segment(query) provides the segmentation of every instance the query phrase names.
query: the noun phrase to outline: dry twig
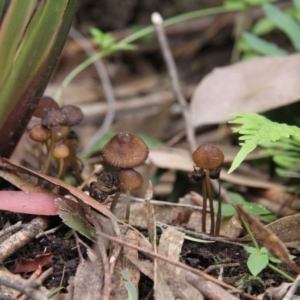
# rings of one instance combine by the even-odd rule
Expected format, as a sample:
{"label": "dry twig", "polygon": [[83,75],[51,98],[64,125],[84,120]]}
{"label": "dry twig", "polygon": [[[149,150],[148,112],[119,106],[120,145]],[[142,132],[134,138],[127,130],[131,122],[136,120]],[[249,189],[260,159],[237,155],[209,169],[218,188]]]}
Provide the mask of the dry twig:
{"label": "dry twig", "polygon": [[190,113],[189,108],[181,90],[179,80],[177,69],[169,46],[164,29],[163,24],[163,20],[159,13],[152,13],[152,23],[154,24],[160,45],[167,67],[172,83],[172,87],[176,98],[181,107],[184,116],[186,132],[187,138],[191,152],[195,150],[196,146],[195,135],[193,126],[191,122],[191,117]]}

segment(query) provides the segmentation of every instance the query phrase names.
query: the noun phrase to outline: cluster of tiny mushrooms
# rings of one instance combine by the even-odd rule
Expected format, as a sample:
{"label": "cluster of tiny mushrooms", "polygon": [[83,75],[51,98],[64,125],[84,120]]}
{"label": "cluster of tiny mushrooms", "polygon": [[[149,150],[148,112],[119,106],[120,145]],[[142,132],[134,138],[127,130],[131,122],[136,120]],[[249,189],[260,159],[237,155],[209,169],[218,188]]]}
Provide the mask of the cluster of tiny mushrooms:
{"label": "cluster of tiny mushrooms", "polygon": [[[76,145],[77,139],[76,135],[72,129],[73,126],[79,124],[83,118],[83,113],[79,108],[73,105],[67,105],[60,108],[56,102],[51,98],[47,96],[43,96],[34,112],[34,116],[41,119],[41,123],[32,127],[29,133],[30,138],[40,144],[40,153],[39,160],[42,173],[46,174],[50,168],[52,159],[55,158],[58,162],[58,178],[64,178],[66,171],[71,169],[74,176],[79,181],[82,165],[76,155]],[[98,174],[97,181],[90,182],[90,196],[102,203],[105,204],[109,195],[114,195],[110,208],[113,213],[120,195],[121,190],[126,191],[126,206],[125,221],[129,223],[130,211],[130,191],[137,189],[143,185],[143,176],[133,168],[143,164],[148,157],[149,149],[142,139],[137,136],[130,133],[118,133],[111,138],[102,150],[102,155],[105,162],[118,169],[117,172],[108,172],[102,171]],[[211,223],[210,230],[210,234],[219,236],[221,219],[221,202],[218,197],[218,212],[216,218],[214,210],[211,184],[210,179],[219,179],[222,164],[224,160],[224,156],[221,150],[213,145],[206,144],[200,146],[192,153],[192,157],[195,164],[193,172],[189,175],[196,181],[202,184],[203,201],[202,222],[202,232],[206,233],[207,198],[209,203],[209,208]],[[42,148],[45,145],[47,150],[45,164],[41,165]]]}
{"label": "cluster of tiny mushrooms", "polygon": [[[39,152],[38,156],[39,162],[39,167],[42,173],[46,174],[50,172],[52,159],[56,159],[58,163],[58,178],[63,178],[67,170],[70,172],[79,180],[82,167],[82,164],[76,155],[77,135],[71,128],[82,121],[84,116],[81,109],[73,105],[66,105],[61,107],[51,97],[43,96],[40,101],[33,114],[34,117],[40,119],[40,123],[33,126],[29,131],[29,135],[32,140],[39,143]],[[46,157],[43,165],[43,148],[46,148]]]}

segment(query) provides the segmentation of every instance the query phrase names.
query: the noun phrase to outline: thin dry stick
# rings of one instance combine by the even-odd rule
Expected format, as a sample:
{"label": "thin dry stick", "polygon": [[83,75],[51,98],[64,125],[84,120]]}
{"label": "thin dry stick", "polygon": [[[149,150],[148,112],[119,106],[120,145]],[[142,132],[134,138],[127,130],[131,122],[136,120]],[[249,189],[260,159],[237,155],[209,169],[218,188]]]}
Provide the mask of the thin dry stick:
{"label": "thin dry stick", "polygon": [[3,285],[14,289],[20,291],[28,296],[30,299],[35,300],[47,300],[47,298],[44,294],[40,289],[41,284],[37,281],[33,280],[27,280],[23,279],[18,275],[9,274],[9,273],[0,270],[0,285]]}
{"label": "thin dry stick", "polygon": [[181,107],[183,114],[185,122],[185,126],[187,138],[191,152],[196,149],[196,145],[195,134],[193,126],[191,122],[191,116],[187,102],[184,97],[180,87],[179,79],[177,69],[169,46],[164,29],[163,24],[163,20],[160,14],[156,12],[152,14],[152,23],[154,24],[160,45],[163,55],[172,83],[172,87],[176,98]]}
{"label": "thin dry stick", "polygon": [[[101,80],[106,98],[107,102],[107,112],[105,118],[101,127],[93,136],[85,147],[84,152],[88,151],[106,132],[110,129],[114,119],[115,113],[115,103],[116,101],[112,85],[105,66],[100,57],[94,64],[94,65]],[[90,44],[80,32],[71,26],[70,35],[85,51],[89,56],[93,56],[97,53]]]}
{"label": "thin dry stick", "polygon": [[154,258],[160,259],[188,271],[204,278],[207,280],[214,282],[224,287],[237,292],[250,299],[256,300],[257,298],[238,289],[224,282],[222,282],[211,276],[197,269],[195,269],[191,267],[180,262],[175,261],[169,258],[156,253],[148,249],[144,248],[134,245],[128,243],[113,236],[111,236],[102,232],[99,232],[99,235],[112,241],[121,244],[121,245],[135,249],[143,253],[151,256]]}

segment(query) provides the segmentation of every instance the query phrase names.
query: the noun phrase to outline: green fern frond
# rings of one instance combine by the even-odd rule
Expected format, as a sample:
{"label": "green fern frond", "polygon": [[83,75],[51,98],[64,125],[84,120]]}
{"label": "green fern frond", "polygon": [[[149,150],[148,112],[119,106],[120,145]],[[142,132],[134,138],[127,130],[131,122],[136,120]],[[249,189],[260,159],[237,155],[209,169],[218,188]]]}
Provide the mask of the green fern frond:
{"label": "green fern frond", "polygon": [[[236,113],[232,115],[236,117],[236,118],[228,123],[235,124],[240,124],[241,126],[233,128],[232,131],[241,134],[239,140],[243,142],[240,143],[241,148],[234,160],[228,172],[229,173],[233,172],[242,162],[248,154],[254,150],[258,145],[262,145],[266,143],[278,141],[283,138],[292,138],[298,142],[300,138],[300,128],[297,127],[270,121],[263,116],[253,113]],[[293,144],[291,143],[290,148]]]}

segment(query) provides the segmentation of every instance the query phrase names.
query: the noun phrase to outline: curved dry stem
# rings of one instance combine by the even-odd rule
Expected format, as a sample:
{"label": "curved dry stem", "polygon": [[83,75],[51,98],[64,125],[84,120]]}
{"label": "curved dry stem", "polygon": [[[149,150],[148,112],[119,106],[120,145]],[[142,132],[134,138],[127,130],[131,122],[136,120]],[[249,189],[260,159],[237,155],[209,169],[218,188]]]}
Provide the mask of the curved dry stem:
{"label": "curved dry stem", "polygon": [[222,211],[221,202],[220,194],[221,190],[221,186],[220,179],[218,179],[219,186],[218,195],[218,210],[217,214],[216,223],[215,235],[218,236],[220,234],[221,220],[221,209]]}

